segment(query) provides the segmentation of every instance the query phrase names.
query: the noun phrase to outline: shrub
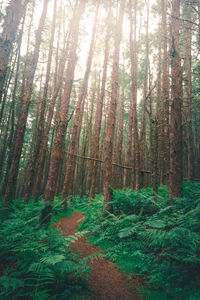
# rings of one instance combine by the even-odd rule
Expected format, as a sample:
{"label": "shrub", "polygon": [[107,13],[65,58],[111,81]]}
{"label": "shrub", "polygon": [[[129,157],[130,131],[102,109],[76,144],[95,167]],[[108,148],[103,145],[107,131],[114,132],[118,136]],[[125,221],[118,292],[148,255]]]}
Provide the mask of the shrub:
{"label": "shrub", "polygon": [[184,183],[182,197],[173,200],[173,204],[167,197],[167,187],[160,187],[158,191],[157,203],[153,199],[153,192],[151,188],[144,189],[138,192],[132,191],[127,189],[122,191],[116,190],[113,191],[113,214],[102,217],[103,199],[94,201],[90,204],[90,208],[83,224],[81,224],[81,228],[90,230],[91,234],[90,239],[93,243],[102,247],[110,258],[119,265],[122,270],[138,275],[145,276],[148,289],[144,292],[148,299],[191,299],[196,300],[200,299],[200,289],[199,287],[200,275],[200,183]]}
{"label": "shrub", "polygon": [[[64,235],[58,233],[57,229],[53,225],[48,228],[40,226],[39,221],[42,203],[38,203],[30,202],[27,206],[20,201],[14,201],[14,204],[7,209],[1,208],[0,213],[0,220],[1,224],[0,229],[0,252],[1,264],[3,268],[0,278],[0,295],[2,300],[5,297],[9,299],[59,299],[72,297],[72,294],[82,289],[83,285],[83,281],[81,281],[81,277],[86,275],[88,271],[85,260],[81,260],[78,256],[69,249],[69,239],[64,238]],[[54,205],[54,212],[61,212],[61,205],[57,198]]]}

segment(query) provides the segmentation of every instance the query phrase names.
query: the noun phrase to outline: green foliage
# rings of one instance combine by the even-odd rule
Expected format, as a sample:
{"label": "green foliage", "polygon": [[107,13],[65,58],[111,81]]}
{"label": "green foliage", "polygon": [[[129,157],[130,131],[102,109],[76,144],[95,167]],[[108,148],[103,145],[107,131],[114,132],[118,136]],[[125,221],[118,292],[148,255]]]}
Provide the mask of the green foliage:
{"label": "green foliage", "polygon": [[[20,201],[14,201],[14,204],[7,209],[3,208],[0,209],[0,255],[2,271],[0,275],[0,298],[19,299],[56,299],[67,298],[73,299],[75,292],[80,292],[84,285],[82,278],[87,275],[89,270],[86,264],[86,259],[80,259],[73,251],[69,249],[70,242],[76,238],[67,238],[58,231],[53,224],[48,228],[40,226],[39,221],[40,214],[42,207],[42,203],[38,203],[30,202],[27,206]],[[54,213],[61,213],[61,204],[57,198],[53,209]]]}
{"label": "green foliage", "polygon": [[103,197],[99,196],[93,201],[87,204],[87,214],[85,218],[85,222],[80,225],[81,230],[88,230],[91,232],[90,241],[103,248],[106,253],[112,260],[118,264],[123,271],[132,273],[146,278],[148,289],[144,290],[144,294],[147,299],[191,299],[195,300],[200,299],[200,291],[199,287],[200,271],[200,183],[184,183],[182,198],[174,199],[172,203],[168,198],[168,194],[167,187],[164,186],[158,189],[158,199],[155,203],[152,188],[144,189],[138,192],[132,191],[127,189],[122,191],[114,190],[112,203],[113,209],[113,214],[109,214],[104,218],[102,214],[103,206]]}

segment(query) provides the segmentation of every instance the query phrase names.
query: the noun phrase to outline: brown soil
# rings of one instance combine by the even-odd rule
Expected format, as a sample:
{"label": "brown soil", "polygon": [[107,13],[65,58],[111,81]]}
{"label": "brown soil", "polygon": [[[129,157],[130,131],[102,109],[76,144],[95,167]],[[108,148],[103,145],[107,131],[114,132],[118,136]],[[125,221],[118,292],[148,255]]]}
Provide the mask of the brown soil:
{"label": "brown soil", "polygon": [[[92,300],[142,300],[142,297],[138,295],[134,287],[139,285],[137,278],[128,279],[128,276],[119,271],[117,267],[114,263],[110,262],[103,258],[93,259],[92,263],[89,259],[88,264],[91,269],[88,281],[89,286],[92,292]],[[70,235],[74,234],[81,220],[85,215],[81,212],[76,211],[73,215],[67,218],[61,218],[59,223],[59,227],[64,231],[65,235]],[[100,249],[90,244],[83,238],[79,238],[71,247],[75,252],[81,253],[81,257],[85,257],[92,254],[101,252]]]}

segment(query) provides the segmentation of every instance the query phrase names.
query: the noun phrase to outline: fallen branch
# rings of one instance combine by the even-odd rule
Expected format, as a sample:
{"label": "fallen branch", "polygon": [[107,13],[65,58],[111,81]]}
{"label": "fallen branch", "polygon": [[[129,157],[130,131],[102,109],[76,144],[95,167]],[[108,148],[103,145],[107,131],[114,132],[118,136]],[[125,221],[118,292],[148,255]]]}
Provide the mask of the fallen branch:
{"label": "fallen branch", "polygon": [[[104,160],[93,158],[80,155],[68,152],[65,153],[68,155],[70,155],[83,159],[95,161],[100,163],[104,163]],[[114,162],[112,162],[112,165],[115,166],[126,169],[128,169],[132,170],[133,168],[134,167],[126,166],[122,165]],[[152,172],[147,170],[141,170],[142,173],[147,173],[152,174]]]}

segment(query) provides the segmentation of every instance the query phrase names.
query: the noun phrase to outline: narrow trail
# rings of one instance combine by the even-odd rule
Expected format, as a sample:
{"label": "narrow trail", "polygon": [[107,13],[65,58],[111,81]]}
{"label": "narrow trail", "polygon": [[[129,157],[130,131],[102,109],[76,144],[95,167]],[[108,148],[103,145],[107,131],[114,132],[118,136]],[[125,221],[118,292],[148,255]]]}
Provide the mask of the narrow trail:
{"label": "narrow trail", "polygon": [[[143,298],[137,294],[136,290],[133,289],[134,286],[139,285],[137,281],[133,279],[129,281],[127,275],[120,272],[115,264],[103,258],[97,258],[92,261],[94,262],[88,261],[88,265],[91,269],[88,281],[89,286],[92,292],[92,300],[142,300]],[[78,212],[76,211],[73,215],[67,218],[61,218],[59,222],[59,227],[64,231],[65,235],[70,235],[74,234],[84,215],[82,212]],[[81,257],[85,257],[92,254],[101,252],[100,249],[90,244],[83,238],[79,238],[70,248],[75,251],[80,253]]]}

